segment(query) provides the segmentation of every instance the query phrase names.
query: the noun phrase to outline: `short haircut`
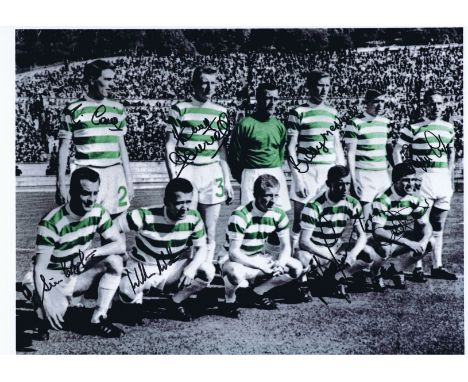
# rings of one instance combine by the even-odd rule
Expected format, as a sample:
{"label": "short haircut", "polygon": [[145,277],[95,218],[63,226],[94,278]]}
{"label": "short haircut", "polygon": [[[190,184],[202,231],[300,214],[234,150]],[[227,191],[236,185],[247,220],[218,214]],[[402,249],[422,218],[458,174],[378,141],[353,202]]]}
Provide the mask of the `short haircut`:
{"label": "short haircut", "polygon": [[336,165],[332,167],[328,170],[327,177],[327,182],[333,183],[339,180],[348,176],[350,172],[348,168],[344,166],[340,165]]}
{"label": "short haircut", "polygon": [[406,176],[416,174],[416,171],[413,165],[409,162],[405,161],[396,165],[393,169],[392,174],[392,182],[394,183]]}
{"label": "short haircut", "polygon": [[103,70],[109,69],[113,70],[113,68],[110,63],[107,62],[99,59],[86,64],[85,63],[84,70],[84,81],[88,83],[100,77],[102,73]]}
{"label": "short haircut", "polygon": [[320,79],[324,78],[328,78],[330,77],[329,73],[326,72],[321,70],[313,70],[307,74],[306,81],[307,88],[310,89],[311,87],[316,85]]}
{"label": "short haircut", "polygon": [[254,185],[253,191],[254,197],[256,197],[262,194],[266,191],[267,188],[279,187],[279,182],[277,178],[272,175],[268,174],[264,174],[262,175],[261,175],[255,180]]}
{"label": "short haircut", "polygon": [[368,103],[372,101],[376,98],[381,96],[385,94],[380,91],[375,89],[368,89],[365,94],[365,99],[364,97],[365,103]]}
{"label": "short haircut", "polygon": [[432,96],[437,95],[443,97],[443,96],[442,92],[437,89],[432,88],[428,90],[425,93],[423,100],[424,104],[426,104],[430,102]]}
{"label": "short haircut", "polygon": [[70,195],[74,194],[79,192],[81,188],[81,183],[80,185],[81,180],[88,180],[93,183],[100,182],[100,178],[99,173],[92,169],[88,167],[81,167],[74,171],[71,176],[70,185]]}
{"label": "short haircut", "polygon": [[278,86],[273,82],[267,82],[269,83],[264,82],[266,83],[261,83],[257,86],[256,93],[256,97],[257,99],[260,97],[265,95],[266,91],[271,91],[278,90]]}
{"label": "short haircut", "polygon": [[202,74],[206,74],[211,75],[218,73],[217,72],[216,68],[213,67],[208,65],[203,65],[205,66],[199,66],[194,69],[192,76],[192,83],[197,83],[201,78]]}
{"label": "short haircut", "polygon": [[168,183],[165,189],[164,199],[164,203],[167,204],[167,201],[172,201],[174,198],[176,192],[188,193],[192,193],[193,191],[193,187],[190,181],[184,178],[175,178]]}

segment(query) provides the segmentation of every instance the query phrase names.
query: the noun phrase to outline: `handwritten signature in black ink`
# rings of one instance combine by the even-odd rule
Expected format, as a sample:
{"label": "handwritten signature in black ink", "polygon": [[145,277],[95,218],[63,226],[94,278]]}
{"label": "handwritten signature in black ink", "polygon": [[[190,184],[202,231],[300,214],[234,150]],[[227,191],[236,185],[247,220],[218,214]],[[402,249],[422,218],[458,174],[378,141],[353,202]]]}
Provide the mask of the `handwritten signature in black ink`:
{"label": "handwritten signature in black ink", "polygon": [[[107,111],[106,105],[99,105],[94,112],[91,118],[91,122],[96,126],[103,125],[111,125],[114,127],[109,127],[109,130],[114,131],[120,131],[124,128],[121,126],[119,126],[118,118],[114,116],[110,118],[103,116]],[[86,128],[85,124],[81,121],[75,119],[75,112],[82,107],[81,103],[69,110],[67,109],[65,113],[71,116],[73,123],[79,127],[77,128]]]}
{"label": "handwritten signature in black ink", "polygon": [[53,277],[49,279],[49,282],[47,282],[44,275],[42,274],[40,274],[40,278],[43,284],[43,287],[41,297],[42,295],[41,299],[42,303],[44,300],[45,292],[51,291],[52,289],[64,281],[63,279],[57,281],[53,281],[54,279]]}
{"label": "handwritten signature in black ink", "polygon": [[226,113],[222,113],[216,118],[214,118],[211,122],[205,118],[202,123],[198,126],[191,127],[191,132],[185,131],[186,127],[183,127],[179,132],[174,125],[172,132],[176,141],[176,145],[180,148],[179,143],[183,146],[195,133],[204,135],[208,133],[213,133],[210,139],[199,144],[192,151],[188,151],[177,149],[169,154],[169,159],[173,163],[180,166],[180,169],[176,177],[178,177],[185,167],[193,163],[197,156],[207,148],[217,142],[219,143],[219,147],[210,158],[214,158],[218,153],[221,148],[228,140],[232,132],[232,131],[228,129],[228,116]]}
{"label": "handwritten signature in black ink", "polygon": [[82,273],[84,264],[88,261],[93,257],[95,256],[96,252],[96,250],[91,251],[86,257],[83,251],[79,250],[78,256],[78,260],[79,259],[77,263],[71,263],[70,266],[66,266],[66,265],[65,261],[60,263],[61,269],[64,273],[67,278],[74,274],[78,274]]}

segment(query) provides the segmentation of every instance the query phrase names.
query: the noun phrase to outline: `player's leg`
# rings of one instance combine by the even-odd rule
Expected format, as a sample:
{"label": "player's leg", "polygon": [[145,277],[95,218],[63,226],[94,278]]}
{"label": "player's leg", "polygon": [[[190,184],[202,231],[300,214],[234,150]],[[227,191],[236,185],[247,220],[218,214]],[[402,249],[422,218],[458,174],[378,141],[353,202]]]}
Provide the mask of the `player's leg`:
{"label": "player's leg", "polygon": [[221,209],[221,204],[214,204],[210,205],[201,203],[198,204],[198,209],[202,218],[205,223],[207,234],[207,244],[208,258],[208,262],[213,262],[216,245],[216,232],[217,224],[219,217]]}
{"label": "player's leg", "polygon": [[212,281],[215,275],[215,269],[212,263],[207,261],[202,264],[197,270],[195,277],[190,285],[178,291],[172,298],[172,299],[176,304],[180,304],[192,295],[195,294],[208,287]]}
{"label": "player's leg", "polygon": [[302,275],[303,269],[301,262],[299,260],[292,258],[287,260],[286,266],[285,273],[281,275],[272,277],[267,280],[254,288],[254,292],[259,295],[262,296],[274,288],[288,283],[298,278]]}
{"label": "player's leg", "polygon": [[80,274],[77,278],[73,294],[75,296],[80,295],[88,290],[96,278],[101,277],[98,286],[98,292],[97,305],[92,315],[91,322],[95,324],[99,324],[103,320],[107,319],[107,312],[114,296],[119,286],[123,269],[123,258],[119,255],[110,255],[95,263],[90,264],[87,270]]}
{"label": "player's leg", "polygon": [[292,251],[293,251],[299,248],[300,228],[301,217],[302,211],[304,207],[304,203],[301,202],[296,200],[293,200],[293,213],[294,213],[292,230],[291,235],[291,245]]}
{"label": "player's leg", "polygon": [[457,276],[453,273],[450,272],[443,267],[442,257],[443,247],[443,233],[445,225],[446,220],[448,215],[449,210],[440,209],[434,205],[430,213],[429,219],[432,226],[433,230],[432,236],[434,241],[434,247],[432,253],[432,266],[431,275],[433,278],[437,278],[449,280],[456,280]]}

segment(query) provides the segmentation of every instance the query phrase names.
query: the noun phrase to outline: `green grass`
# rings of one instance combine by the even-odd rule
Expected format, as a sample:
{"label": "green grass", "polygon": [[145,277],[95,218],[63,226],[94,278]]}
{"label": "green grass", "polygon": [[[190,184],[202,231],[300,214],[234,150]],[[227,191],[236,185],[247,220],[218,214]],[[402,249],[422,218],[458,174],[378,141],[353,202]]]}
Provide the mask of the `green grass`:
{"label": "green grass", "polygon": [[[70,331],[52,331],[49,342],[33,341],[32,346],[18,353],[53,354],[464,354],[464,338],[463,277],[456,281],[430,280],[425,284],[408,283],[408,289],[404,291],[390,289],[382,294],[371,292],[351,294],[351,303],[333,298],[325,298],[328,305],[316,298],[309,304],[290,304],[280,301],[278,311],[263,311],[246,307],[241,309],[242,317],[236,320],[220,316],[214,305],[193,322],[185,323],[169,319],[164,308],[166,300],[154,297],[145,300],[145,315],[144,326],[134,327],[119,323],[127,334],[120,339],[104,339],[84,334],[79,323],[89,319],[91,309],[70,310]],[[36,225],[42,216],[54,207],[53,193],[17,193],[17,280],[20,281],[25,271],[30,268],[36,232]],[[463,194],[455,194],[444,235],[444,260],[448,268],[463,276],[463,209],[454,207],[463,205]],[[17,329],[20,334],[28,336],[32,327],[32,311],[21,294],[17,292]],[[162,190],[143,190],[137,192],[133,206],[159,204],[162,199]],[[218,226],[218,246],[222,243],[227,220],[233,207],[224,207]],[[218,286],[213,286],[208,293],[222,300],[223,290]],[[429,271],[429,266],[426,261],[424,270]],[[112,311],[118,313],[117,303]],[[131,245],[132,237],[127,242]]]}

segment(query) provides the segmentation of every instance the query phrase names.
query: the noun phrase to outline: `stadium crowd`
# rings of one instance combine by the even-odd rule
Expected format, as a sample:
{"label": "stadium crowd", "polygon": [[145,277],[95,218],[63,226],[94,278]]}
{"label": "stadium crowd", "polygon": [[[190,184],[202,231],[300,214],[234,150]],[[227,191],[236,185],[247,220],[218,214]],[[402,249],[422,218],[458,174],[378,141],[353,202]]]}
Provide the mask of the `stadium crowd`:
{"label": "stadium crowd", "polygon": [[[365,90],[370,87],[384,90],[388,96],[386,105],[387,115],[392,122],[391,137],[395,141],[401,128],[419,116],[420,95],[429,87],[436,87],[447,95],[446,119],[451,121],[456,127],[456,138],[457,158],[463,157],[463,126],[462,77],[463,50],[461,46],[419,47],[325,51],[302,55],[278,52],[251,54],[236,53],[205,56],[161,56],[157,55],[116,57],[112,59],[116,72],[114,98],[122,101],[127,109],[128,133],[125,137],[131,161],[162,160],[164,153],[164,126],[170,104],[190,95],[190,71],[196,65],[209,63],[219,70],[219,83],[214,99],[229,108],[232,122],[245,113],[253,98],[253,91],[260,81],[274,80],[279,86],[281,100],[278,110],[278,117],[284,121],[290,107],[307,98],[303,74],[312,68],[324,69],[331,74],[332,82],[330,101],[340,112],[343,127],[355,112],[362,109],[362,97]],[[81,95],[82,70],[84,63],[66,64],[35,71],[18,76],[16,83],[17,102],[16,159],[18,163],[42,162],[46,161],[56,139],[62,110],[67,102]]]}

